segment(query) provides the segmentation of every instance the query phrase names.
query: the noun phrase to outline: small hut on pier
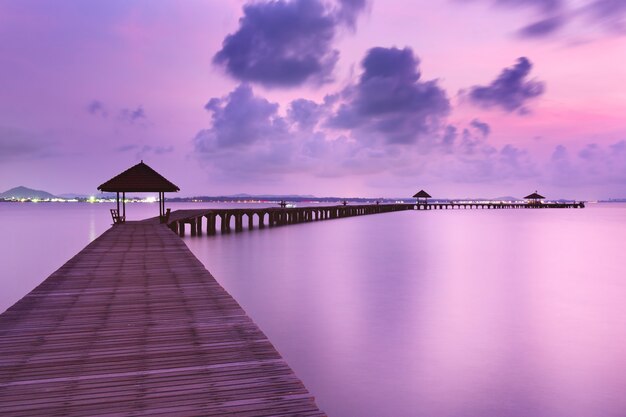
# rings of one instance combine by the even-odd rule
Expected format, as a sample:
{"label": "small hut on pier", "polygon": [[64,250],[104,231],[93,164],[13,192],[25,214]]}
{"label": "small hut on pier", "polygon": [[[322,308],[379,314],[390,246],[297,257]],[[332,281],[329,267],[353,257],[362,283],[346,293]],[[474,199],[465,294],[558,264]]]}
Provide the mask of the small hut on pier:
{"label": "small hut on pier", "polygon": [[417,199],[417,204],[427,204],[428,197],[429,198],[433,198],[428,193],[423,190],[421,190],[412,197]]}
{"label": "small hut on pier", "polygon": [[535,192],[525,197],[523,198],[527,200],[528,200],[528,204],[533,205],[541,205],[541,200],[545,199],[545,197],[539,194],[538,194],[536,190]]}
{"label": "small hut on pier", "polygon": [[[159,216],[162,222],[165,221],[165,200],[164,193],[181,191],[178,187],[146,164],[143,161],[107,181],[99,186],[98,190],[105,192],[116,192],[116,205],[117,209],[112,211],[114,223],[121,223],[125,221],[125,201],[127,192],[157,192],[159,204]],[[120,192],[122,199],[122,207],[120,212]]]}

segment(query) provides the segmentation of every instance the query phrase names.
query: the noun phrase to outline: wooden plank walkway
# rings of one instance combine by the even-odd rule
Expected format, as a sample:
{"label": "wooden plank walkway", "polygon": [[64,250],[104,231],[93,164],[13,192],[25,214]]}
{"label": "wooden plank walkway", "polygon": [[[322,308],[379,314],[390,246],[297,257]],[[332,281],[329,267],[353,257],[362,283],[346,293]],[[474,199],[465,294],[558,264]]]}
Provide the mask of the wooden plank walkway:
{"label": "wooden plank walkway", "polygon": [[181,239],[164,225],[129,222],[110,229],[75,256],[31,292],[0,316],[0,416],[152,416],[161,415],[190,416],[322,416],[312,397],[262,332],[187,248]]}

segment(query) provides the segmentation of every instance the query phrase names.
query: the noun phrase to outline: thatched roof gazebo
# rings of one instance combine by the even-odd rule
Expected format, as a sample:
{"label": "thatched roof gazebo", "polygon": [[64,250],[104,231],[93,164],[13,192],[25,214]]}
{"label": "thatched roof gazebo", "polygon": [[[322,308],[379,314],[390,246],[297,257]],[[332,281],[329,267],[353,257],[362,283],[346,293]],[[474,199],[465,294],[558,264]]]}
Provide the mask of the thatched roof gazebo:
{"label": "thatched roof gazebo", "polygon": [[421,190],[412,197],[417,199],[417,204],[424,203],[422,204],[427,204],[427,202],[428,198],[432,198],[430,194],[429,194],[423,190]]}
{"label": "thatched roof gazebo", "polygon": [[[181,191],[178,187],[146,164],[143,161],[107,181],[99,186],[98,190],[105,192],[116,192],[117,211],[118,219],[114,218],[114,222],[125,222],[125,192],[157,192],[159,196],[159,217],[163,221],[165,213],[165,202],[164,193]],[[120,214],[120,193],[122,193],[122,211]]]}
{"label": "thatched roof gazebo", "polygon": [[525,197],[524,198],[524,199],[529,200],[529,204],[536,205],[542,204],[540,200],[547,198],[537,193],[537,191],[535,191],[535,192]]}

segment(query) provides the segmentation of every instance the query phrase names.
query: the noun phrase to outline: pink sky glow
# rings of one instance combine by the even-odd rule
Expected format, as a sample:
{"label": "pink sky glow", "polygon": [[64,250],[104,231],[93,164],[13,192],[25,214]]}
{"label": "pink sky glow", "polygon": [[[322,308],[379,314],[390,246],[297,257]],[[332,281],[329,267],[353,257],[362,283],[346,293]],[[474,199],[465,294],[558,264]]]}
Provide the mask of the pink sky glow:
{"label": "pink sky glow", "polygon": [[607,3],[600,0],[564,1],[433,0],[295,0],[179,2],[171,1],[56,1],[6,0],[0,4],[0,192],[18,185],[55,192],[94,194],[99,184],[142,159],[181,187],[181,196],[246,193],[281,194],[314,194],[320,196],[408,197],[423,187],[436,197],[475,197],[522,196],[537,189],[547,197],[586,199],[626,197],[626,2]]}

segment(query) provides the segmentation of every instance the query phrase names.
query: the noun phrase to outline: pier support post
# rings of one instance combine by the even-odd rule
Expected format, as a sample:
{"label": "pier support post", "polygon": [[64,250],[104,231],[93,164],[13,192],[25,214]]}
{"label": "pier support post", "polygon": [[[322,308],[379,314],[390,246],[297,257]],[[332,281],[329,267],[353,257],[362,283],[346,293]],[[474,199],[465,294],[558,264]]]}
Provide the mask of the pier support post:
{"label": "pier support post", "polygon": [[238,232],[239,232],[243,231],[243,224],[242,226],[243,220],[243,214],[236,214],[235,217],[235,231]]}
{"label": "pier support post", "polygon": [[202,234],[202,216],[196,218],[196,230],[197,236],[201,236]]}
{"label": "pier support post", "polygon": [[216,215],[214,214],[208,214],[210,215],[206,216],[207,220],[207,234],[210,235],[215,235],[216,231]]}

